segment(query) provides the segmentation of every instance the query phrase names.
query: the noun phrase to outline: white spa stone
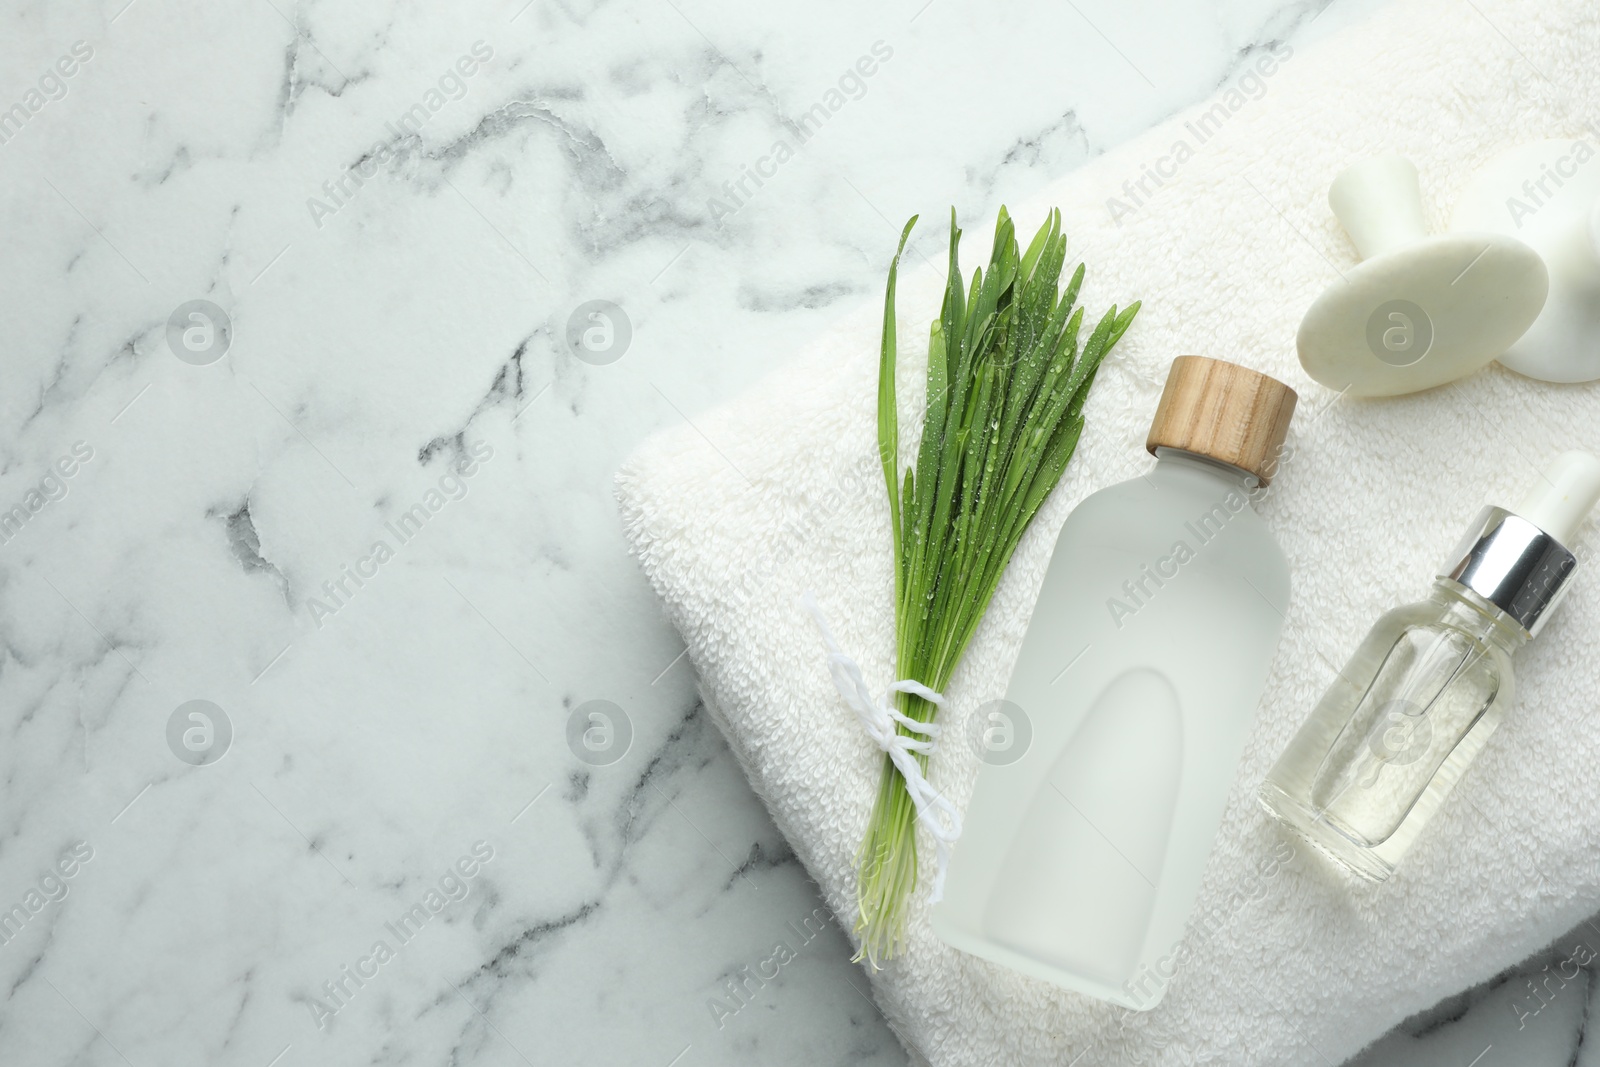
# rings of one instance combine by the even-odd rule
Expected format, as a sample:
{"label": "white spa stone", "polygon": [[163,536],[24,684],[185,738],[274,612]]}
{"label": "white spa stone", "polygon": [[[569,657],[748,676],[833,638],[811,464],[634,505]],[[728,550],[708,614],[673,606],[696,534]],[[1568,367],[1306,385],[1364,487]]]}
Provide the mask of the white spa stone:
{"label": "white spa stone", "polygon": [[1596,222],[1600,217],[1600,164],[1594,144],[1582,139],[1553,139],[1523,145],[1498,155],[1469,181],[1458,198],[1450,225],[1453,231],[1492,232],[1513,236],[1532,247],[1542,258],[1550,274],[1550,295],[1537,321],[1498,358],[1504,366],[1533,378],[1562,384],[1600,379],[1600,250],[1596,243]]}
{"label": "white spa stone", "polygon": [[1417,171],[1408,159],[1392,155],[1371,158],[1350,166],[1334,180],[1328,202],[1364,259],[1314,301],[1298,330],[1297,345],[1302,366],[1319,383],[1354,396],[1392,396],[1420,391],[1464,377],[1493,361],[1529,327],[1544,304],[1549,278],[1539,255],[1518,239],[1489,230],[1429,235],[1423,216]]}

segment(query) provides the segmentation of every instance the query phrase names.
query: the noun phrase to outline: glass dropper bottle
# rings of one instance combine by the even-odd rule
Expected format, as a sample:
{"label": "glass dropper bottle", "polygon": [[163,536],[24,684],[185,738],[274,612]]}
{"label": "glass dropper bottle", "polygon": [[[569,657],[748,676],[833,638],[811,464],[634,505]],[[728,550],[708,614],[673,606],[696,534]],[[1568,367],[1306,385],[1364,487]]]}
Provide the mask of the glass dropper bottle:
{"label": "glass dropper bottle", "polygon": [[1600,495],[1600,458],[1573,450],[1558,457],[1515,510],[1486,506],[1456,547],[1425,600],[1390,611],[1377,621],[1262,784],[1258,797],[1267,810],[1350,870],[1372,880],[1386,879],[1479,753],[1514,700],[1513,656],[1519,648],[1538,633],[1568,589],[1577,561],[1569,546]]}

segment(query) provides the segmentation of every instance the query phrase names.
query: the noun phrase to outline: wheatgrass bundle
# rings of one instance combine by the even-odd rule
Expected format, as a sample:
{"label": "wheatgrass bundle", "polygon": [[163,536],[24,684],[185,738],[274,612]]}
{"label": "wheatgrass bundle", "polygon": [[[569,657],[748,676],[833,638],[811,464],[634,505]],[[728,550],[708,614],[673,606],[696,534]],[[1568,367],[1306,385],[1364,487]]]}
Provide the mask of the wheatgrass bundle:
{"label": "wheatgrass bundle", "polygon": [[[895,288],[898,264],[917,217],[907,222],[888,273],[879,376],[878,436],[892,519],[898,676],[943,692],[970,641],[1020,538],[1070,460],[1084,425],[1082,410],[1101,362],[1129,327],[1140,305],[1106,311],[1079,352],[1083,307],[1073,307],[1086,270],[1080,263],[1063,291],[1058,288],[1067,248],[1059,211],[1053,211],[1025,251],[1020,253],[1012,220],[1001,208],[987,271],[978,269],[964,288],[957,256],[961,233],[951,212],[947,285],[940,314],[931,323],[922,432],[915,463],[898,476],[899,434],[895,387],[896,353]],[[914,832],[917,814],[900,772],[886,754],[874,810],[857,857],[860,954],[875,967],[903,948],[907,907],[919,875]],[[919,723],[931,723],[938,708],[919,695],[899,691],[894,697],[900,713]],[[915,756],[926,772],[927,752]]]}

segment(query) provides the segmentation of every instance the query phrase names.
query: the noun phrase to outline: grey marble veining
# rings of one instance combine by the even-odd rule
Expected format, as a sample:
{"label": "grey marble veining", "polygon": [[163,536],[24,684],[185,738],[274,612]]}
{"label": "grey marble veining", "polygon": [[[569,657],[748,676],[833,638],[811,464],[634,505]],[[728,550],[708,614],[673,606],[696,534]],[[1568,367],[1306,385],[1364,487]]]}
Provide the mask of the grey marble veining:
{"label": "grey marble veining", "polygon": [[1529,960],[1414,1017],[1351,1061],[1349,1067],[1578,1067],[1600,1065],[1600,1045],[1590,1027],[1598,991],[1596,962],[1600,960],[1600,921],[1599,917],[1582,923]]}
{"label": "grey marble veining", "polygon": [[[460,6],[117,0],[96,9],[19,2],[7,8],[0,124],[7,371],[0,416],[0,907],[0,1064],[594,1064],[905,1063],[906,1056],[872,1004],[845,940],[699,706],[686,659],[622,544],[608,480],[643,436],[736,394],[852,302],[875,297],[899,221],[916,210],[982,216],[1225,84],[1268,41],[1305,42],[1361,15],[1373,2],[1250,0],[1131,7],[1103,2],[996,9],[950,0],[773,8],[689,0],[592,4],[516,0]],[[1538,1018],[1542,1034],[1571,1036],[1589,1001],[1587,969]],[[603,300],[614,334],[606,359],[578,359],[566,342]],[[1479,1009],[1423,1027],[1461,1034]],[[1510,979],[1465,1005],[1515,995]]]}

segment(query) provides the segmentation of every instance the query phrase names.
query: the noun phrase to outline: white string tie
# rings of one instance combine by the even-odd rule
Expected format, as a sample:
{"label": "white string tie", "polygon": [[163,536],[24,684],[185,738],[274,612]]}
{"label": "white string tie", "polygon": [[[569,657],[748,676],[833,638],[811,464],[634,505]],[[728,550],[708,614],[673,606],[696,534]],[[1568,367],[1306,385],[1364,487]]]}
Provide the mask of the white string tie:
{"label": "white string tie", "polygon": [[[829,669],[839,695],[856,714],[869,737],[889,757],[903,779],[918,819],[935,841],[936,867],[929,903],[940,902],[951,849],[961,833],[961,816],[955,805],[936,791],[926,779],[916,754],[933,754],[940,729],[938,724],[920,722],[903,714],[892,704],[891,693],[902,692],[917,696],[940,708],[946,703],[941,695],[916,680],[905,679],[892,682],[881,700],[874,700],[859,665],[840,649],[814,595],[808,591],[800,599],[800,605],[811,615],[827,647]],[[900,732],[899,726],[921,737]]]}

